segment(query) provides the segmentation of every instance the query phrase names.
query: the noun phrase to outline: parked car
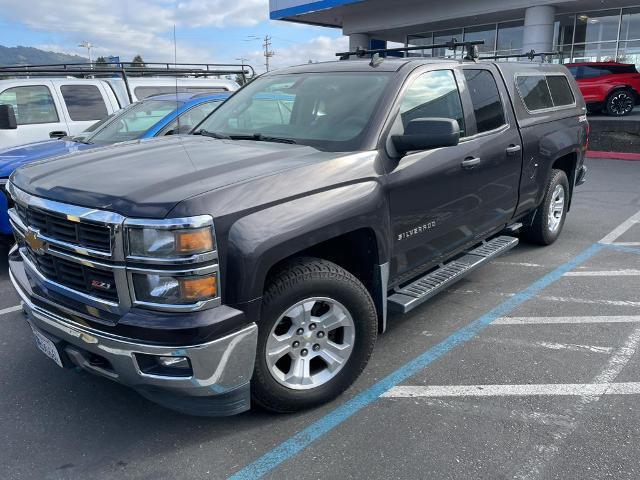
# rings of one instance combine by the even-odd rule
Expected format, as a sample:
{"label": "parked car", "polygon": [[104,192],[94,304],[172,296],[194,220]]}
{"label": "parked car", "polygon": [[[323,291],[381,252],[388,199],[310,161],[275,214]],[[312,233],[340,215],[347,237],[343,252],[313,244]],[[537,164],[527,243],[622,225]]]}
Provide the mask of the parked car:
{"label": "parked car", "polygon": [[567,67],[576,80],[587,104],[589,111],[600,112],[613,116],[622,116],[629,115],[640,101],[640,76],[634,64],[626,64],[615,62],[584,62],[580,63],[568,64]]}
{"label": "parked car", "polygon": [[[77,136],[28,144],[23,146],[0,150],[0,187],[3,191],[8,178],[15,169],[34,161],[108,145],[119,142],[180,133],[188,133],[228,97],[230,93],[181,93],[157,95],[135,103],[113,114],[99,122]],[[0,197],[0,234],[8,235],[12,233],[8,215],[8,201],[5,191]]]}
{"label": "parked car", "polygon": [[[274,411],[288,412],[328,402],[349,387],[366,367],[378,333],[385,330],[388,310],[408,312],[484,263],[514,247],[520,236],[543,246],[553,243],[562,231],[575,187],[586,180],[587,109],[576,82],[563,65],[503,62],[376,58],[299,66],[261,75],[227,100],[190,135],[123,144],[24,166],[13,174],[7,188],[16,206],[9,211],[18,243],[9,253],[9,269],[39,348],[61,367],[78,367],[132,387],[147,398],[178,411],[203,415],[228,415],[247,410],[252,402]],[[264,115],[268,105],[279,115]],[[31,365],[21,365],[27,379]]]}
{"label": "parked car", "polygon": [[163,93],[206,93],[233,92],[239,87],[236,82],[224,79],[212,78],[191,78],[151,77],[129,77],[126,83],[120,78],[17,78],[0,80],[0,106],[9,105],[0,110],[0,149],[48,139],[77,135],[97,121],[126,106],[135,101]]}

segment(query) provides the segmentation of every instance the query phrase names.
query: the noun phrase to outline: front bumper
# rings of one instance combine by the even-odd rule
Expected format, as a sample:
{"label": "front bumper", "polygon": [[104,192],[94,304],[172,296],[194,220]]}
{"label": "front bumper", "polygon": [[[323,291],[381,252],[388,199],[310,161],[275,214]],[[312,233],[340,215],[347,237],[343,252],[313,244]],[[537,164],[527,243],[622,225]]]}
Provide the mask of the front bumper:
{"label": "front bumper", "polygon": [[[76,366],[131,387],[151,400],[178,411],[191,414],[213,416],[237,414],[250,408],[249,383],[253,370],[257,339],[257,327],[254,322],[232,333],[202,344],[179,346],[165,346],[154,343],[146,343],[105,333],[75,322],[59,313],[51,311],[44,307],[30,287],[28,279],[21,263],[12,263],[9,271],[11,280],[22,300],[29,324],[44,333],[55,342],[63,356],[63,363]],[[137,358],[137,354],[189,357],[193,375],[186,377],[149,374],[142,371]]]}

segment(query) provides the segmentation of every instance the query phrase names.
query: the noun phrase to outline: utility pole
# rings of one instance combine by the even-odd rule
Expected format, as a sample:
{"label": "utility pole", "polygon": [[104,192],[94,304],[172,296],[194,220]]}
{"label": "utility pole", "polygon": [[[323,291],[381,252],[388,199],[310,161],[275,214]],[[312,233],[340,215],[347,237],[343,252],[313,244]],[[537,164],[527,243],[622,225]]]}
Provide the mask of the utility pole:
{"label": "utility pole", "polygon": [[265,35],[263,45],[264,49],[265,63],[266,71],[269,72],[269,59],[275,55],[274,51],[270,50],[271,46],[271,38],[269,35]]}
{"label": "utility pole", "polygon": [[91,50],[94,46],[93,44],[86,40],[77,46],[84,48],[87,48],[89,61],[90,65],[92,62],[92,57]]}
{"label": "utility pole", "polygon": [[263,41],[263,46],[264,50],[263,54],[265,58],[265,66],[267,73],[270,68],[269,59],[275,55],[275,52],[271,50],[271,43],[272,37],[266,34],[264,38],[259,37],[255,35],[250,35],[244,40],[246,41],[259,40]]}

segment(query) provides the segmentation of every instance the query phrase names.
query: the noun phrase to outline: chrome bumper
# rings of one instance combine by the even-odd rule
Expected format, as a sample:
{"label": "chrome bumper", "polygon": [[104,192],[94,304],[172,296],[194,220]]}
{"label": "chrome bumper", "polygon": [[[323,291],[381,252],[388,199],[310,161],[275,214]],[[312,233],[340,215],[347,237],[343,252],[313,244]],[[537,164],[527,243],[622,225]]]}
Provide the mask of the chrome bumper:
{"label": "chrome bumper", "polygon": [[[100,375],[134,388],[145,396],[166,406],[188,413],[208,415],[226,415],[238,413],[249,408],[249,384],[254,366],[257,338],[257,327],[254,322],[236,332],[203,344],[177,347],[137,343],[129,339],[113,336],[76,324],[56,313],[47,310],[34,303],[10,269],[10,278],[23,303],[28,322],[33,326],[63,342],[64,352],[74,364],[92,373]],[[142,372],[136,359],[136,354],[189,357],[193,373],[190,377],[154,375]],[[104,368],[89,361],[92,353],[109,361],[109,368]],[[202,408],[195,403],[191,405],[186,401],[190,398],[207,405]],[[223,405],[215,406],[216,398],[220,399]],[[202,413],[203,408],[210,413]]]}

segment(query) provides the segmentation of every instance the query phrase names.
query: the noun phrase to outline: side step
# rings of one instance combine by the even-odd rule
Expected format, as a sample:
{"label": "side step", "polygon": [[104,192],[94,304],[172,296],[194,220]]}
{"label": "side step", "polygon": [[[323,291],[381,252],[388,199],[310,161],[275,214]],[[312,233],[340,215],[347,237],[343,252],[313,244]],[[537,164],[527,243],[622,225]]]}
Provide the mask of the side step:
{"label": "side step", "polygon": [[388,306],[390,310],[406,313],[418,306],[480,266],[515,247],[518,243],[518,239],[510,236],[499,236],[466,253],[464,256],[445,264],[402,288],[398,288],[388,298]]}

